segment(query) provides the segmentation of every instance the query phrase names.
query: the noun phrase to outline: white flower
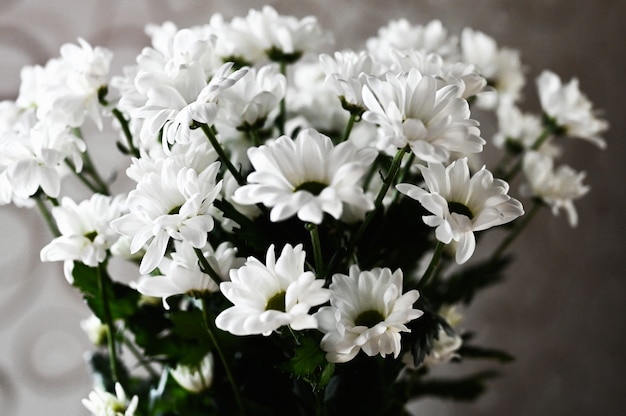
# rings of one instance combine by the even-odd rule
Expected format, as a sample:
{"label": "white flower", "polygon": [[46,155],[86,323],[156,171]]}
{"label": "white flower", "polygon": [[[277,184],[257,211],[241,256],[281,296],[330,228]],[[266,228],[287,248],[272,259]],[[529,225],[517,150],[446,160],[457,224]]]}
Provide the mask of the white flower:
{"label": "white flower", "polygon": [[373,149],[358,149],[350,142],[344,142],[334,147],[329,138],[312,129],[307,129],[300,132],[295,140],[283,135],[271,144],[249,149],[248,156],[255,169],[248,177],[249,184],[236,190],[233,199],[236,203],[247,204],[261,203],[271,208],[270,219],[274,222],[282,221],[296,214],[303,221],[320,224],[325,212],[337,219],[341,218],[345,205],[353,205],[369,210],[373,209],[373,203],[370,197],[365,194],[359,182],[377,155]]}
{"label": "white flower", "polygon": [[553,214],[557,215],[561,209],[565,210],[570,226],[575,227],[578,222],[578,216],[575,208],[573,202],[586,194],[591,189],[582,183],[585,177],[585,172],[577,172],[568,166],[563,165],[555,169],[553,160],[550,156],[536,152],[527,152],[524,157],[523,168],[530,189],[526,189],[530,195],[541,198],[547,205],[551,207]]}
{"label": "white flower", "polygon": [[332,277],[330,306],[323,307],[315,315],[319,322],[319,328],[324,334],[320,347],[327,352],[326,359],[331,362],[340,363],[350,361],[362,350],[369,356],[393,354],[397,358],[401,348],[401,332],[410,332],[405,324],[421,316],[423,312],[412,307],[419,295],[416,289],[402,294],[402,271],[399,269],[392,273],[388,268],[377,268],[370,271],[360,271],[357,266],[352,266],[349,271],[349,275],[337,274]]}
{"label": "white flower", "polygon": [[446,167],[440,163],[429,163],[427,167],[419,165],[428,191],[414,185],[405,183],[396,186],[400,192],[420,202],[432,215],[423,217],[424,222],[431,227],[436,227],[435,233],[437,240],[448,245],[452,240],[458,243],[456,251],[456,262],[461,265],[471,257],[475,249],[475,241],[474,232],[483,230],[512,221],[524,213],[520,202],[507,195],[509,185],[504,181],[496,178],[484,167],[471,177],[466,157],[455,161]]}
{"label": "white flower", "polygon": [[485,142],[479,135],[478,122],[470,118],[469,106],[466,100],[459,97],[459,85],[447,85],[439,88],[437,80],[434,76],[424,76],[416,69],[393,76],[388,73],[385,80],[369,77],[367,86],[363,87],[363,99],[367,109],[362,118],[371,123],[380,125],[381,140],[379,147],[384,150],[389,144],[401,149],[408,145],[417,157],[425,161],[434,161],[443,162],[448,160],[450,152],[475,153],[481,152]]}
{"label": "white flower", "polygon": [[568,135],[588,140],[601,148],[605,148],[606,144],[600,134],[608,128],[608,123],[604,120],[597,118],[591,103],[587,97],[579,90],[578,80],[574,78],[564,86],[559,76],[550,71],[543,71],[537,79],[537,86],[540,100],[543,111],[556,122],[559,127],[563,128]]}
{"label": "white flower", "polygon": [[74,261],[79,261],[90,267],[96,267],[106,259],[108,249],[119,239],[119,234],[110,227],[110,222],[120,217],[124,209],[123,201],[124,197],[120,195],[114,198],[99,194],[95,194],[88,200],[84,200],[77,204],[67,196],[62,199],[61,205],[52,209],[52,214],[62,235],[52,240],[49,244],[42,248],[40,255],[42,261],[64,261],[64,270],[66,279],[71,283],[73,280],[72,273]]}
{"label": "white flower", "polygon": [[449,326],[448,331],[441,326],[438,331],[437,338],[434,340],[432,349],[424,361],[425,364],[430,365],[444,363],[459,357],[457,352],[463,343],[462,337],[457,332],[455,328],[462,318],[454,306],[450,307],[448,306],[442,308],[439,312],[440,316],[445,319]]}
{"label": "white flower", "polygon": [[132,236],[131,253],[135,253],[148,244],[140,265],[140,274],[147,274],[157,267],[165,254],[170,239],[188,241],[194,248],[203,248],[207,241],[207,233],[214,228],[214,221],[210,213],[213,202],[220,192],[222,181],[216,182],[216,178],[219,168],[219,162],[215,162],[199,172],[192,168],[182,166],[178,158],[164,160],[159,172],[150,173],[145,175],[134,190],[129,193],[127,202],[129,213],[111,223],[112,227],[122,235]]}
{"label": "white flower", "polygon": [[240,45],[246,45],[240,49],[245,60],[252,63],[258,62],[264,55],[273,60],[281,60],[286,57],[291,61],[298,59],[303,53],[315,51],[330,42],[330,36],[322,30],[314,16],[308,16],[302,19],[291,16],[279,15],[275,9],[269,6],[264,6],[261,11],[251,9],[245,18],[236,17],[232,21],[228,31],[227,29],[224,35],[231,38]]}
{"label": "white flower", "polygon": [[93,416],[134,416],[138,403],[138,397],[134,396],[129,402],[121,385],[116,382],[115,389],[116,396],[107,392],[97,386],[89,395],[87,399],[82,399],[83,406],[89,410]]}
{"label": "white flower", "polygon": [[[171,258],[164,258],[158,266],[161,275],[153,276],[142,276],[137,285],[136,290],[147,296],[162,298],[164,309],[170,309],[166,299],[171,296],[183,294],[200,295],[217,291],[218,287],[211,277],[202,271],[198,262],[198,258],[193,246],[183,241],[175,241],[175,247],[176,251],[171,254]],[[225,281],[228,277],[230,269],[240,267],[244,260],[236,257],[237,249],[228,242],[222,242],[215,251],[208,243],[202,250],[203,254],[214,271]]]}
{"label": "white flower", "polygon": [[288,325],[295,330],[317,328],[317,321],[309,312],[310,308],[327,302],[330,295],[328,290],[323,288],[324,279],[316,279],[313,272],[304,270],[305,254],[301,244],[294,247],[288,244],[284,247],[278,259],[276,259],[273,245],[268,249],[265,266],[257,258],[249,257],[244,266],[230,272],[231,282],[221,282],[220,291],[235,305],[218,314],[215,322],[217,327],[236,335],[262,334],[267,336],[282,326]]}
{"label": "white flower", "polygon": [[487,80],[489,85],[495,88],[494,92],[486,92],[479,94],[477,103],[481,108],[494,109],[499,105],[500,100],[504,99],[510,102],[514,102],[518,100],[525,82],[525,78],[518,51],[506,48],[499,48],[495,40],[482,32],[473,30],[469,28],[465,28],[462,33],[461,44],[463,61],[475,65]]}
{"label": "white flower", "polygon": [[101,346],[106,344],[107,337],[108,331],[108,327],[101,322],[99,318],[92,314],[87,318],[80,321],[80,327],[85,333],[88,337],[91,342],[96,346]]}
{"label": "white flower", "polygon": [[178,383],[182,387],[191,392],[199,393],[207,389],[211,386],[213,380],[214,364],[213,355],[209,352],[196,367],[178,364],[175,369],[170,369],[170,373]]}

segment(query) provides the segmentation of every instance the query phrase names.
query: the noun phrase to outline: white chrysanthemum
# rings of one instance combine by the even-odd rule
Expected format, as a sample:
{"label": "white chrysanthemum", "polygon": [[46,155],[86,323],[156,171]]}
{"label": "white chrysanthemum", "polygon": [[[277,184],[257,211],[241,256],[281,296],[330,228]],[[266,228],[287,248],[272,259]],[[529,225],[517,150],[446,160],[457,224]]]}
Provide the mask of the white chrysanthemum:
{"label": "white chrysanthemum", "polygon": [[235,17],[224,35],[241,46],[240,53],[245,60],[252,63],[256,63],[266,56],[273,60],[282,60],[287,57],[292,61],[298,59],[302,54],[315,51],[331,41],[330,35],[323,31],[314,16],[308,16],[302,19],[278,14],[276,10],[270,6],[265,6],[260,10],[250,10],[245,18]]}
{"label": "white chrysanthemum", "polygon": [[244,266],[230,272],[231,282],[221,283],[220,290],[234,305],[218,315],[215,322],[217,327],[236,335],[262,334],[266,336],[283,326],[288,325],[295,330],[317,328],[317,321],[309,312],[310,308],[327,302],[330,295],[329,291],[323,287],[324,279],[316,279],[313,272],[303,270],[306,256],[301,244],[294,247],[288,244],[284,247],[278,259],[276,259],[273,244],[268,248],[265,266],[257,258],[249,257]]}
{"label": "white chrysanthemum", "polygon": [[319,328],[324,334],[320,347],[327,352],[326,359],[331,362],[340,363],[350,361],[362,350],[369,356],[393,354],[397,358],[401,348],[401,332],[411,332],[405,325],[409,322],[420,317],[424,313],[412,306],[419,297],[418,290],[412,290],[402,294],[402,271],[399,269],[392,273],[388,268],[377,268],[370,271],[360,271],[357,266],[352,266],[349,271],[349,275],[337,274],[332,277],[330,306],[323,307],[315,315],[319,322]]}
{"label": "white chrysanthemum", "polygon": [[459,357],[457,352],[461,347],[463,343],[462,338],[455,329],[463,317],[457,311],[454,306],[444,306],[439,312],[440,316],[448,323],[450,329],[446,330],[440,326],[438,332],[437,338],[434,340],[432,349],[424,361],[427,365],[444,363]]}
{"label": "white chrysanthemum", "polygon": [[494,109],[499,105],[500,100],[504,99],[510,102],[518,101],[522,89],[525,84],[525,79],[518,51],[507,48],[499,48],[494,39],[480,31],[465,28],[462,33],[461,40],[462,57],[463,61],[476,66],[484,77],[488,80],[489,85],[495,88],[494,92],[486,92],[479,95],[477,103],[481,108]]}
{"label": "white chrysanthemum", "polygon": [[258,129],[264,127],[270,112],[276,109],[286,93],[286,77],[279,72],[275,66],[264,66],[258,70],[252,68],[234,85],[223,93],[220,98],[220,110],[219,114],[220,122],[242,130],[251,129]]}
{"label": "white chrysanthemum", "polygon": [[319,60],[322,67],[326,75],[325,82],[334,92],[341,99],[345,106],[349,106],[348,110],[353,111],[364,111],[365,107],[363,103],[362,94],[363,87],[367,81],[367,76],[378,76],[383,73],[382,66],[375,61],[371,54],[364,51],[358,53],[350,50],[341,52],[335,52],[333,56],[325,54],[320,55]]}
{"label": "white chrysanthemum", "polygon": [[282,221],[296,214],[303,221],[320,224],[325,212],[337,219],[341,219],[345,205],[352,205],[368,210],[373,209],[372,199],[365,194],[359,182],[377,155],[373,149],[358,149],[350,142],[344,142],[334,147],[329,138],[310,128],[300,132],[295,140],[283,135],[271,144],[249,149],[248,156],[255,169],[248,177],[249,184],[236,190],[233,199],[236,203],[247,204],[261,203],[271,208],[270,219],[274,222]]}
{"label": "white chrysanthemum", "polygon": [[536,82],[542,108],[545,114],[554,120],[559,127],[564,129],[567,135],[588,140],[601,148],[606,148],[606,143],[600,135],[608,128],[608,124],[605,120],[597,118],[591,102],[579,89],[578,79],[574,78],[564,86],[559,76],[552,72],[545,70],[539,76]]}
{"label": "white chrysanthemum", "polygon": [[381,61],[391,62],[390,51],[395,50],[403,51],[412,50],[417,50],[424,53],[436,53],[445,57],[450,57],[458,55],[458,39],[453,36],[449,36],[446,29],[439,20],[434,20],[425,25],[413,25],[406,19],[391,20],[386,26],[380,28],[376,37],[371,38],[367,40],[367,48],[375,57]]}
{"label": "white chrysanthemum", "polygon": [[138,396],[133,396],[129,403],[124,390],[120,384],[116,382],[115,387],[115,395],[105,391],[101,387],[96,387],[89,395],[87,399],[82,399],[83,406],[89,410],[93,416],[134,416],[138,405]]}
{"label": "white chrysanthemum", "polygon": [[208,389],[211,385],[213,380],[214,364],[213,355],[209,352],[197,366],[193,367],[178,364],[174,369],[170,369],[170,373],[181,387],[191,392],[198,393]]}
{"label": "white chrysanthemum", "polygon": [[106,345],[107,336],[108,332],[108,326],[102,323],[98,317],[92,314],[87,318],[80,321],[80,326],[87,336],[92,343],[96,346],[101,346]]}
{"label": "white chrysanthemum", "polygon": [[397,72],[407,72],[414,68],[418,70],[422,75],[434,76],[438,82],[438,88],[448,85],[457,84],[460,88],[459,93],[462,98],[467,99],[475,95],[484,90],[487,84],[487,80],[481,75],[475,65],[465,63],[456,61],[447,62],[440,55],[432,53],[427,54],[414,50],[406,51],[392,51],[391,58],[393,62],[392,69]]}
{"label": "white chrysanthemum", "polygon": [[456,250],[456,262],[462,264],[471,257],[475,249],[475,241],[474,232],[483,230],[512,221],[524,213],[521,203],[507,194],[510,185],[504,181],[496,178],[484,167],[471,177],[466,157],[455,161],[446,167],[440,163],[429,163],[428,167],[419,166],[428,190],[407,183],[399,184],[395,187],[402,193],[420,202],[432,215],[423,217],[424,222],[431,227],[436,227],[435,236],[440,242],[448,244],[453,240],[458,243]]}
{"label": "white chrysanthemum", "polygon": [[479,135],[478,122],[470,118],[470,112],[468,102],[459,96],[459,85],[446,85],[439,88],[437,79],[432,76],[424,76],[416,69],[395,75],[388,74],[385,80],[370,77],[363,91],[363,99],[368,110],[363,115],[363,119],[371,123],[380,125],[381,141],[379,145],[383,149],[390,145],[401,149],[408,145],[417,157],[425,161],[444,162],[448,160],[450,152],[473,153],[481,152],[485,142]]}
{"label": "white chrysanthemum", "polygon": [[221,191],[221,181],[215,183],[220,164],[216,161],[200,172],[186,166],[181,166],[179,158],[165,160],[160,171],[145,175],[134,190],[129,193],[127,203],[130,213],[110,223],[112,227],[121,234],[132,237],[131,253],[139,252],[147,243],[146,252],[140,264],[140,274],[147,274],[157,267],[165,254],[170,239],[186,241],[196,248],[203,248],[207,241],[207,233],[214,228],[214,220],[210,213],[213,202]]}
{"label": "white chrysanthemum", "polygon": [[[183,241],[175,241],[175,252],[171,253],[171,258],[164,258],[158,266],[161,275],[153,276],[142,276],[137,285],[136,290],[147,296],[162,298],[164,309],[170,309],[166,299],[171,296],[183,294],[200,295],[217,291],[218,287],[211,277],[202,271],[198,262],[198,258],[193,246]],[[242,265],[244,259],[236,257],[237,249],[228,242],[223,242],[214,250],[208,243],[202,250],[203,254],[212,268],[223,280],[227,280],[229,271]]]}
{"label": "white chrysanthemum", "polygon": [[49,244],[42,248],[40,255],[42,261],[64,261],[64,268],[65,276],[70,283],[73,281],[72,273],[74,261],[79,261],[90,267],[96,267],[106,259],[108,249],[119,239],[119,234],[110,227],[110,222],[120,217],[124,211],[123,196],[111,197],[95,193],[90,199],[81,201],[78,205],[68,197],[62,198],[61,205],[52,209],[52,213],[61,235],[52,240]]}
{"label": "white chrysanthemum", "polygon": [[554,160],[548,155],[536,152],[527,152],[524,157],[523,167],[525,175],[528,181],[528,187],[524,192],[533,196],[541,198],[547,205],[551,207],[553,214],[557,215],[561,209],[565,210],[570,226],[575,227],[578,222],[578,216],[575,208],[573,202],[586,194],[591,189],[582,183],[585,177],[585,172],[577,172],[568,166],[563,165],[555,169],[554,164]]}

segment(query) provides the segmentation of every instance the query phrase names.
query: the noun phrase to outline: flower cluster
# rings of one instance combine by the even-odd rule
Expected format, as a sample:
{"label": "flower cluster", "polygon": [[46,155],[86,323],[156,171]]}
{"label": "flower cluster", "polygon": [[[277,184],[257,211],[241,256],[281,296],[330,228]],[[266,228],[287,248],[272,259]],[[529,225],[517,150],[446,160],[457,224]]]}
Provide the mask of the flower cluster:
{"label": "flower cluster", "polygon": [[[428,368],[468,358],[509,358],[505,352],[475,346],[458,325],[460,307],[467,306],[476,291],[498,281],[509,259],[507,248],[541,206],[566,211],[572,226],[579,220],[573,202],[588,192],[583,174],[555,162],[567,137],[583,138],[604,149],[606,125],[573,80],[564,86],[557,74],[544,70],[535,83],[543,114],[525,113],[518,106],[526,80],[518,51],[501,47],[487,34],[468,28],[454,36],[438,21],[416,26],[403,19],[388,23],[361,49],[321,53],[333,40],[313,16],[300,19],[267,7],[230,20],[214,14],[206,25],[180,29],[172,22],[146,27],[151,43],[121,75],[109,75],[110,51],[83,41],[62,46],[59,58],[22,70],[22,83],[17,100],[0,102],[0,203],[39,208],[55,237],[41,251],[41,261],[63,261],[66,280],[81,292],[95,316],[83,325],[94,342],[93,366],[97,387],[82,403],[94,414],[401,414],[407,401],[429,390]],[[133,185],[120,194],[111,194],[115,171],[101,176],[90,158],[88,132],[102,129],[116,144]],[[481,235],[496,226],[508,234],[490,256],[478,255]],[[495,112],[499,131],[491,140],[483,136],[473,107]],[[78,203],[67,195],[65,177],[75,175],[94,195]],[[109,261],[127,261],[137,269],[129,285],[110,275]],[[120,355],[122,342],[138,353],[143,372],[130,371]],[[490,144],[501,150],[503,159],[490,170],[480,154]],[[530,198],[532,208],[528,215],[509,184],[521,179],[520,198]],[[458,381],[471,392],[484,382],[481,374]]]}

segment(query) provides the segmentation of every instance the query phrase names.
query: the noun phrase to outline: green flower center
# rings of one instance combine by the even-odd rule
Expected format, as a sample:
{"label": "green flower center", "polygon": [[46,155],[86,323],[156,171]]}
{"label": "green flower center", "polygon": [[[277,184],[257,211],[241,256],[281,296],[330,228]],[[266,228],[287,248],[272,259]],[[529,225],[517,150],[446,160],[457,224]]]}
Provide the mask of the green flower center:
{"label": "green flower center", "polygon": [[276,310],[281,312],[285,312],[285,299],[286,293],[285,291],[281,291],[270,298],[267,303],[266,306],[265,310]]}
{"label": "green flower center", "polygon": [[379,311],[375,310],[368,310],[359,314],[355,321],[355,326],[365,326],[371,328],[385,319],[385,318]]}
{"label": "green flower center", "polygon": [[302,183],[295,188],[294,192],[300,191],[301,190],[306,191],[316,196],[320,194],[327,186],[326,184],[320,182],[314,181],[308,181]]}
{"label": "green flower center", "polygon": [[448,202],[448,206],[450,213],[455,213],[466,216],[470,219],[473,219],[474,215],[470,209],[464,204],[457,202]]}
{"label": "green flower center", "polygon": [[168,215],[175,215],[179,214],[180,208],[181,210],[182,204],[171,209],[168,213]]}
{"label": "green flower center", "polygon": [[98,234],[96,231],[92,231],[88,233],[84,235],[84,236],[92,242],[94,241]]}

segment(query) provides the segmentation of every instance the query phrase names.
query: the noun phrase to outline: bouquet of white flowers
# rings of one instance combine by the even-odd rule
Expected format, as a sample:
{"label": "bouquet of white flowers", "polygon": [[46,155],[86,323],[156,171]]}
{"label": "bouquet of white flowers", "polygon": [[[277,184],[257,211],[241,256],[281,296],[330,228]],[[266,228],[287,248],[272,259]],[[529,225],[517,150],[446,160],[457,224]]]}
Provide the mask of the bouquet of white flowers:
{"label": "bouquet of white flowers", "polygon": [[[94,317],[83,324],[95,345],[90,361],[96,387],[83,403],[94,415],[274,415],[407,414],[406,402],[429,394],[455,399],[477,398],[493,371],[444,380],[431,378],[428,371],[438,364],[478,358],[505,362],[513,358],[504,351],[478,345],[459,327],[460,313],[482,289],[500,281],[511,258],[506,249],[542,206],[565,211],[572,226],[578,222],[573,202],[588,192],[583,173],[555,163],[570,136],[585,139],[603,149],[606,126],[573,80],[565,84],[553,72],[543,71],[536,82],[543,115],[525,113],[517,107],[525,81],[518,51],[499,47],[488,35],[468,28],[454,36],[437,20],[422,26],[394,20],[367,41],[364,49],[319,54],[333,41],[312,16],[300,20],[266,7],[228,21],[215,14],[206,25],[182,29],[170,22],[145,28],[152,42],[120,76],[109,76],[112,52],[85,42],[63,45],[59,57],[42,66],[25,67],[18,99],[0,103],[0,203],[39,208],[55,238],[41,250],[41,261],[63,261],[66,280],[81,292]],[[93,162],[88,131],[104,130],[116,143],[133,185],[117,194],[110,189],[123,187],[111,170],[101,176]],[[499,129],[491,143],[503,156],[491,170],[478,160],[487,143],[473,114],[495,112]],[[78,203],[62,193],[63,178],[74,175],[93,195]],[[499,227],[501,242],[489,253],[472,258],[485,231]],[[509,181],[521,180],[520,196],[529,201],[526,215],[520,201],[509,195]],[[113,276],[112,262],[129,262],[132,276]]]}

